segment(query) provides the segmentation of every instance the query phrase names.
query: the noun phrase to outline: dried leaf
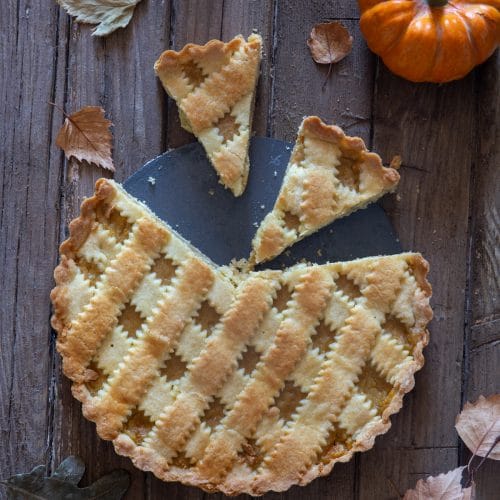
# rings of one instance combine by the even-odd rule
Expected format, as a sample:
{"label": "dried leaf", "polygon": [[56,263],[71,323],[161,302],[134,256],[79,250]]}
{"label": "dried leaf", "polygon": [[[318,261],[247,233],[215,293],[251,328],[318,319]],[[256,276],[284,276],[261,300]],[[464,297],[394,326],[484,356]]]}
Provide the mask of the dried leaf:
{"label": "dried leaf", "polygon": [[104,117],[104,111],[101,107],[93,106],[87,106],[67,117],[57,136],[56,143],[64,151],[67,158],[73,157],[80,161],[84,160],[106,169],[113,171],[115,170],[111,156],[111,144],[112,136],[109,128],[112,123]]}
{"label": "dried leaf", "polygon": [[141,0],[57,0],[60,5],[71,15],[76,17],[76,21],[84,23],[97,24],[92,34],[96,36],[106,36],[119,28],[123,28],[127,26],[133,14],[136,5]]}
{"label": "dried leaf", "polygon": [[353,39],[346,28],[340,22],[331,22],[327,23],[320,23],[314,26],[307,42],[313,58],[317,63],[324,64],[330,64],[338,62],[349,54],[352,48]]}
{"label": "dried leaf", "polygon": [[98,480],[86,488],[81,488],[77,486],[83,475],[85,468],[82,460],[78,457],[70,456],[62,462],[52,476],[48,477],[44,476],[45,466],[37,466],[29,473],[15,475],[4,481],[0,481],[7,489],[7,498],[14,500],[36,499],[41,500],[52,500],[66,498],[74,500],[120,500],[127,490],[130,482],[129,473],[124,470],[116,470]]}
{"label": "dried leaf", "polygon": [[416,484],[415,489],[407,490],[404,496],[404,500],[473,500],[474,496],[474,484],[467,488],[463,489],[461,484],[462,474],[465,467],[460,467],[447,473],[436,476],[432,476],[419,480]]}
{"label": "dried leaf", "polygon": [[500,437],[500,393],[486,398],[482,396],[474,403],[466,403],[462,411],[458,416],[456,420],[455,426],[459,435],[471,452],[477,456],[484,457],[488,454],[488,458],[496,460],[500,460],[500,444],[499,442],[494,446],[495,441]]}

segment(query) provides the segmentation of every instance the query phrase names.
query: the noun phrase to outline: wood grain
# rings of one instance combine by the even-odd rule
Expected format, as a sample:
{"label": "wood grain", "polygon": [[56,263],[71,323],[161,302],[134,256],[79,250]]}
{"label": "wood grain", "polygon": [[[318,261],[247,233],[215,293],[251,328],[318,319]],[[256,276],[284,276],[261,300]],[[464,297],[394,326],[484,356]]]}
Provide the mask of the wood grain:
{"label": "wood grain", "polygon": [[[476,75],[477,98],[476,145],[476,156],[472,165],[471,219],[469,264],[470,270],[468,323],[466,328],[465,371],[463,396],[466,401],[474,401],[481,395],[500,393],[500,195],[500,128],[498,124],[500,113],[500,57],[498,52],[490,60],[479,68]],[[476,476],[478,498],[495,498],[498,494],[498,463],[488,460]],[[466,464],[470,457],[467,448],[461,447],[461,463]]]}
{"label": "wood grain", "polygon": [[[266,499],[392,499],[423,477],[448,470],[469,459],[454,430],[454,419],[464,401],[500,391],[498,369],[500,364],[499,245],[499,58],[498,54],[462,81],[440,86],[408,83],[390,74],[367,49],[358,28],[356,3],[289,0],[145,0],[139,3],[129,26],[104,39],[91,38],[91,27],[75,24],[53,1],[43,7],[28,0],[4,0],[0,5],[0,257],[3,286],[0,308],[0,438],[0,478],[27,470],[42,462],[52,468],[71,452],[80,455],[88,466],[84,484],[119,466],[128,469],[133,477],[127,499],[223,499],[179,484],[166,484],[134,468],[129,460],[116,456],[111,445],[97,438],[94,425],[82,418],[80,405],[72,398],[68,381],[63,377],[48,321],[50,314],[49,292],[53,285],[52,271],[57,259],[57,245],[65,236],[68,221],[76,215],[82,198],[91,194],[95,180],[106,173],[92,166],[66,162],[54,142],[64,116],[48,102],[54,102],[69,113],[87,105],[102,105],[113,123],[116,178],[122,181],[150,158],[194,139],[180,128],[175,104],[167,98],[151,67],[165,48],[179,49],[187,42],[204,43],[211,38],[229,39],[240,32],[247,37],[255,28],[263,37],[265,44],[254,121],[254,133],[293,140],[303,115],[316,114],[360,136],[388,162],[396,154],[403,155],[402,180],[398,192],[383,201],[405,248],[421,251],[430,260],[435,315],[424,369],[417,376],[416,389],[406,397],[403,410],[393,418],[393,429],[377,440],[375,448],[346,464],[336,465],[331,475],[303,488],[295,487],[283,494],[268,494]],[[352,54],[332,68],[332,75],[322,90],[328,68],[313,63],[305,42],[314,23],[332,19],[341,20],[355,38]],[[479,498],[494,498],[498,487],[498,463],[488,462],[477,476]]]}
{"label": "wood grain", "polygon": [[49,102],[54,100],[57,83],[63,74],[59,62],[58,39],[61,34],[57,30],[59,11],[54,5],[44,6],[21,0],[17,2],[2,2],[0,6],[0,209],[0,272],[2,283],[0,302],[0,432],[1,447],[0,478],[50,461],[49,431],[51,426],[50,381],[52,376],[51,331],[48,323],[50,305],[47,299],[52,285],[52,270],[56,262],[60,219],[59,191],[62,169],[60,154],[53,145],[53,120],[56,112]]}

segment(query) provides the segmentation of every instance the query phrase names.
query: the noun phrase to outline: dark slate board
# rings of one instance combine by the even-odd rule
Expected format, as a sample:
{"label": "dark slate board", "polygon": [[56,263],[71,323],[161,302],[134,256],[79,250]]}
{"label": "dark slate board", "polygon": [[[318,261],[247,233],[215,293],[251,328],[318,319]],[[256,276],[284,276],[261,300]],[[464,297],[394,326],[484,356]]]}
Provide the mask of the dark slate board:
{"label": "dark slate board", "polygon": [[[229,263],[232,259],[248,258],[251,248],[251,241],[258,225],[265,215],[272,207],[277,196],[292,148],[291,144],[268,138],[254,137],[251,142],[250,153],[251,168],[247,187],[242,197],[236,198],[218,182],[217,176],[199,143],[193,143],[168,152],[150,161],[124,183],[125,190],[146,203],[155,214],[166,222],[216,263],[221,265]],[[335,222],[293,246],[287,252],[266,265],[272,269],[293,264],[303,259],[319,263],[401,252],[401,247],[396,235],[383,209],[377,203]],[[154,178],[154,184],[147,179]]]}

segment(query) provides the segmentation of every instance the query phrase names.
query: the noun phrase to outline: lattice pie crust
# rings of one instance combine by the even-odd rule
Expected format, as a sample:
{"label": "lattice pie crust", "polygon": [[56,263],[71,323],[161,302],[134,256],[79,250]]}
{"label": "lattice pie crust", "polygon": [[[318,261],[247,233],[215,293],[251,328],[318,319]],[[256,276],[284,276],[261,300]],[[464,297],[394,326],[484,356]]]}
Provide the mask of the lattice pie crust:
{"label": "lattice pie crust", "polygon": [[51,322],[58,333],[58,349],[63,358],[63,371],[73,382],[73,395],[82,402],[85,417],[95,422],[101,438],[113,441],[117,453],[131,457],[135,465],[167,481],[175,480],[211,491],[259,495],[269,490],[283,491],[295,484],[305,484],[331,470],[335,462],[347,462],[355,452],[372,448],[376,436],[390,429],[389,416],[401,408],[403,395],[414,386],[414,374],[423,364],[422,350],[428,340],[426,326],[432,315],[429,305],[431,289],[425,278],[429,267],[421,255],[410,253],[322,265],[297,265],[283,271],[252,272],[242,275],[214,265],[111,180],[98,180],[95,195],[82,203],[81,215],[70,224],[70,237],[61,246],[61,261],[55,272],[56,286],[51,295],[55,312]]}
{"label": "lattice pie crust", "polygon": [[254,33],[245,41],[241,34],[227,43],[217,40],[212,40],[203,46],[188,44],[179,52],[168,50],[163,53],[155,64],[155,70],[167,92],[177,103],[182,126],[197,137],[204,147],[210,160],[218,174],[222,184],[231,189],[236,196],[241,195],[245,189],[249,167],[248,150],[254,102],[255,87],[258,77],[262,46],[262,38]]}
{"label": "lattice pie crust", "polygon": [[400,174],[393,168],[386,168],[377,154],[367,151],[363,140],[357,137],[347,137],[339,127],[325,124],[316,115],[304,119],[299,129],[298,135],[277,200],[273,209],[263,220],[253,241],[253,259],[258,263],[268,260],[278,255],[289,246],[335,220],[366,206],[397,186]]}

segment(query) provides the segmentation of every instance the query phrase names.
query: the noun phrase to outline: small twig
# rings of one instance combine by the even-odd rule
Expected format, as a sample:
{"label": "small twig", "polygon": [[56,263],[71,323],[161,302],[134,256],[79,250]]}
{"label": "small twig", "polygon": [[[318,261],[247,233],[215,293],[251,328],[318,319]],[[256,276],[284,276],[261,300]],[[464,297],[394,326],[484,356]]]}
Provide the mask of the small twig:
{"label": "small twig", "polygon": [[328,31],[325,31],[325,35],[327,40],[327,45],[330,58],[330,63],[328,71],[325,79],[322,86],[322,92],[324,92],[326,88],[326,85],[330,77],[333,64],[330,43],[328,35]]}
{"label": "small twig", "polygon": [[326,88],[326,85],[330,77],[332,69],[333,63],[332,61],[329,65],[329,68],[325,79],[322,86],[322,92],[324,92]]}
{"label": "small twig", "polygon": [[466,487],[470,487],[474,479],[474,476],[496,446],[500,441],[500,434],[492,444],[487,452],[476,467],[472,469],[471,465],[474,459],[478,455],[473,454],[467,465],[468,480],[466,483]]}
{"label": "small twig", "polygon": [[401,493],[396,486],[390,477],[385,478],[387,479],[389,483],[392,487],[396,493],[398,497],[399,498],[403,498],[403,494],[401,494]]}
{"label": "small twig", "polygon": [[70,119],[69,116],[62,107],[57,104],[53,102],[49,101],[48,104],[53,106],[62,112],[65,117],[66,118]]}

